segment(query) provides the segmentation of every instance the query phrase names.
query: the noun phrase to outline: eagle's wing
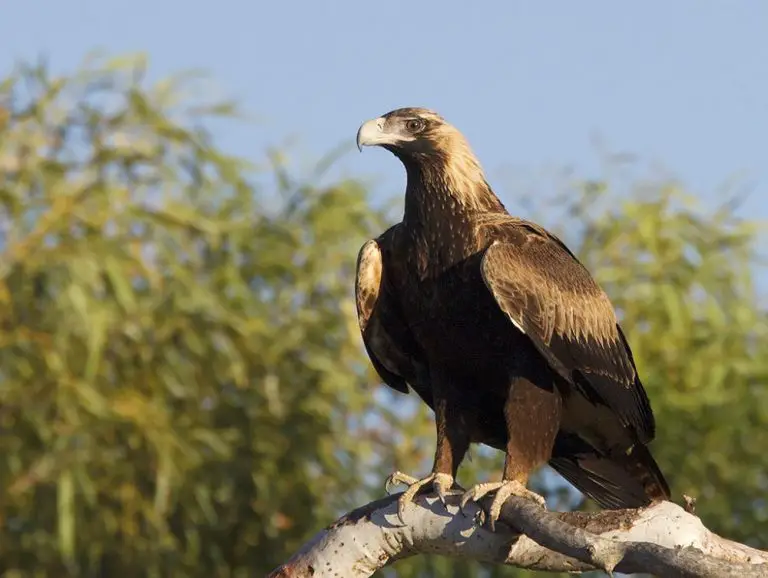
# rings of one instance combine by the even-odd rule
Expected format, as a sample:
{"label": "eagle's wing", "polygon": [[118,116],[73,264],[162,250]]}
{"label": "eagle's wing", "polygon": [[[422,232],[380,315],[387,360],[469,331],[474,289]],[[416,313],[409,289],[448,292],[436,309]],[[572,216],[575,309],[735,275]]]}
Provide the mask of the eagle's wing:
{"label": "eagle's wing", "polygon": [[528,336],[553,369],[570,383],[602,415],[608,410],[617,416],[623,427],[633,430],[635,440],[645,443],[653,439],[655,426],[648,398],[638,378],[631,352],[618,324],[613,307],[607,296],[584,267],[559,239],[532,224],[516,223],[502,227],[501,241],[496,241],[485,251],[481,265],[483,279],[500,307],[518,329]]}
{"label": "eagle's wing", "polygon": [[421,397],[431,406],[431,392],[425,377],[425,366],[421,361],[420,351],[404,319],[387,278],[387,269],[382,248],[386,249],[391,240],[391,229],[381,237],[367,241],[362,247],[358,255],[356,275],[355,293],[359,325],[366,350],[374,368],[385,383],[394,389],[403,393],[409,393],[408,385],[414,388]]}

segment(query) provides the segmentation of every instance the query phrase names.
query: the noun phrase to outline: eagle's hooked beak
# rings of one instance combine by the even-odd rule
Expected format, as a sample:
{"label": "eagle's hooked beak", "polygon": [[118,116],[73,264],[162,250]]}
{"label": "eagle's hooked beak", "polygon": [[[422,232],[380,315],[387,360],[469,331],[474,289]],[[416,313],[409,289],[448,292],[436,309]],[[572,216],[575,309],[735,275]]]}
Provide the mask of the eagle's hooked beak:
{"label": "eagle's hooked beak", "polygon": [[356,141],[358,149],[361,151],[363,146],[373,146],[385,144],[393,144],[393,136],[385,132],[385,118],[377,118],[368,121],[361,125],[357,133]]}

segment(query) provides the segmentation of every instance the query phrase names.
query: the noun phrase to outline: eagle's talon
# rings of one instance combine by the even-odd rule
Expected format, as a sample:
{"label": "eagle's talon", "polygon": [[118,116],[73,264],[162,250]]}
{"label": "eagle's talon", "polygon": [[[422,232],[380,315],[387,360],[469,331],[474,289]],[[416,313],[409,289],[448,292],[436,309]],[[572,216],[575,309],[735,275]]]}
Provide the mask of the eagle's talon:
{"label": "eagle's talon", "polygon": [[438,473],[433,473],[420,480],[402,473],[403,472],[396,471],[388,477],[385,483],[385,489],[389,494],[389,490],[393,485],[400,484],[406,484],[408,487],[398,500],[398,507],[397,516],[402,526],[408,525],[404,522],[404,516],[406,505],[413,502],[418,494],[423,488],[431,483],[438,497],[444,505],[446,502],[446,496],[450,493],[457,493],[451,490],[454,479],[450,474]]}
{"label": "eagle's talon", "polygon": [[513,495],[531,500],[546,509],[546,500],[540,495],[527,489],[521,482],[513,480],[483,483],[474,486],[463,495],[460,502],[460,507],[462,511],[469,501],[478,501],[483,497],[491,492],[495,492],[488,514],[488,519],[490,530],[495,532],[495,523],[499,519],[502,507],[508,498]]}
{"label": "eagle's talon", "polygon": [[404,484],[403,485],[411,486],[419,480],[400,471],[395,471],[386,479],[384,487],[385,492],[389,495],[391,495],[393,486]]}
{"label": "eagle's talon", "polygon": [[436,473],[434,476],[433,486],[438,497],[444,507],[446,504],[446,499],[447,495],[455,493],[452,489],[454,479],[452,475],[441,473]]}

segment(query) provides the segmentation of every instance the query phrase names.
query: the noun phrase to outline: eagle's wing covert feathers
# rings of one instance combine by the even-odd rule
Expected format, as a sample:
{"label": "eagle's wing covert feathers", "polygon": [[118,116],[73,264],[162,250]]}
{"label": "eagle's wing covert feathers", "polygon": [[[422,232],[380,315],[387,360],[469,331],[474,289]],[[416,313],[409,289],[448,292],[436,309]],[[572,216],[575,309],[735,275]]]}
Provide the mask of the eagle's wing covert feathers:
{"label": "eagle's wing covert feathers", "polygon": [[618,325],[613,307],[607,296],[583,266],[557,238],[532,232],[530,234],[510,236],[513,242],[494,242],[485,252],[481,265],[483,279],[500,307],[516,327],[527,335],[553,368],[593,403],[609,407],[625,425],[633,429],[639,441],[647,442],[654,436],[654,420],[647,397],[639,381],[630,350]]}

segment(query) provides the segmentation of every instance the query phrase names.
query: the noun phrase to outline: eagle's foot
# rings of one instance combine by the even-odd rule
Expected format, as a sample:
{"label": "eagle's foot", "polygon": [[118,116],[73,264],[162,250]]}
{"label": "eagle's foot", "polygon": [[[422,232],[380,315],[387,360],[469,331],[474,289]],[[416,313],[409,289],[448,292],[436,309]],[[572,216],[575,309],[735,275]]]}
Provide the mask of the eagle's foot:
{"label": "eagle's foot", "polygon": [[398,519],[402,525],[406,525],[404,521],[404,514],[407,504],[413,502],[419,492],[423,491],[425,487],[431,484],[441,502],[445,504],[447,495],[455,492],[451,490],[454,480],[453,475],[442,473],[433,473],[426,477],[420,480],[398,471],[396,471],[389,476],[385,483],[385,492],[390,493],[391,487],[395,485],[404,484],[408,486],[406,490],[398,500]]}
{"label": "eagle's foot", "polygon": [[521,482],[513,480],[505,480],[507,481],[482,483],[474,486],[464,493],[460,502],[460,507],[462,511],[469,501],[477,501],[491,492],[495,492],[489,512],[489,524],[491,531],[495,531],[495,524],[500,515],[502,507],[508,498],[513,495],[531,500],[546,509],[546,502],[544,497],[526,488]]}

